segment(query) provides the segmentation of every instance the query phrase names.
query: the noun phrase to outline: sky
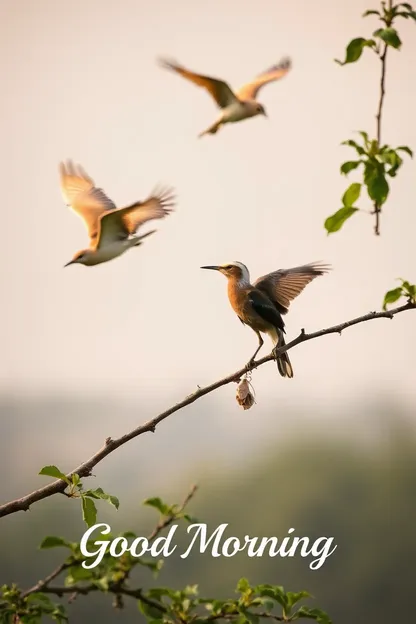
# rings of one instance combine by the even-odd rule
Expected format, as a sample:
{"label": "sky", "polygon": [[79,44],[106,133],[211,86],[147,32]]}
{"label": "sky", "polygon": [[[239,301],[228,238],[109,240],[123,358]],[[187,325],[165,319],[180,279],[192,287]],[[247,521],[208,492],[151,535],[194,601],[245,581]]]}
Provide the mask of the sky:
{"label": "sky", "polygon": [[[369,35],[378,26],[373,18],[360,18],[370,0],[344,2],[259,0],[255,2],[170,0],[72,0],[70,4],[48,0],[7,0],[0,5],[0,71],[4,90],[0,102],[0,151],[4,217],[0,270],[2,299],[0,333],[1,344],[0,385],[1,393],[96,393],[114,398],[152,396],[154,410],[165,408],[200,385],[209,383],[243,366],[257,346],[257,337],[239,322],[228,304],[224,276],[200,270],[201,266],[239,260],[248,266],[253,279],[270,271],[320,260],[332,264],[333,272],[312,282],[292,305],[286,320],[289,341],[303,328],[312,332],[380,308],[385,291],[394,287],[399,276],[415,282],[415,162],[408,159],[391,186],[391,194],[381,220],[381,237],[373,235],[373,218],[365,213],[355,215],[340,233],[327,237],[322,222],[340,207],[341,194],[356,177],[342,178],[338,166],[354,154],[340,143],[362,128],[374,134],[380,70],[376,56],[367,49],[359,63],[341,68],[332,59],[341,57],[350,38]],[[415,405],[415,313],[405,312],[392,321],[381,319],[304,344],[291,351],[295,379],[280,379],[273,362],[254,372],[256,392],[284,405],[341,402],[360,394],[399,396],[406,403]],[[68,157],[78,161],[119,207],[144,198],[158,182],[174,186],[179,197],[175,213],[154,225],[159,231],[136,249],[111,262],[94,267],[62,266],[89,242],[83,224],[63,203],[58,182],[58,163]],[[224,127],[217,135],[197,139],[197,134],[217,118],[216,106],[204,91],[156,65],[158,56],[169,56],[196,71],[228,80],[236,88],[287,54],[293,59],[293,69],[283,80],[265,87],[258,96],[270,115]],[[416,83],[411,79],[416,55],[415,24],[404,20],[398,25],[404,45],[401,52],[389,49],[382,140],[394,146],[406,144],[416,149]],[[361,206],[368,211],[371,204],[364,198]]]}

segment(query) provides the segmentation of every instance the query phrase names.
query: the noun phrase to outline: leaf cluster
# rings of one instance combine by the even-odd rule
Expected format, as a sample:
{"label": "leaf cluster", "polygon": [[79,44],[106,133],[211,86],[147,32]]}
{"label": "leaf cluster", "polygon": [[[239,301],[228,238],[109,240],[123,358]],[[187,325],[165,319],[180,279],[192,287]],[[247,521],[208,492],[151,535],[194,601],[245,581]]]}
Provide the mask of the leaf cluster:
{"label": "leaf cluster", "polygon": [[393,148],[386,144],[379,146],[377,139],[370,139],[368,133],[364,131],[359,131],[361,140],[346,140],[342,144],[353,148],[357,156],[356,160],[349,160],[342,163],[340,170],[341,174],[347,175],[352,171],[361,167],[363,172],[362,183],[354,182],[346,190],[342,198],[343,206],[335,213],[326,219],[324,224],[328,234],[338,231],[350,217],[360,209],[356,204],[361,194],[362,187],[365,186],[369,197],[379,209],[386,201],[390,190],[388,179],[395,177],[403,162],[400,152],[413,157],[413,151],[407,146],[401,146]]}

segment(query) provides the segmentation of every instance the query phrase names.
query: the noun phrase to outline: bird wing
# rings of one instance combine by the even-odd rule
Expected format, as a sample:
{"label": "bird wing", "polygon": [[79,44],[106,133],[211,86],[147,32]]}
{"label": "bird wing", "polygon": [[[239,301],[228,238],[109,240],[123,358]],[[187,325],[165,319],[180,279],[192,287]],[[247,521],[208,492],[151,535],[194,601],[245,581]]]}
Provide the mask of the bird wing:
{"label": "bird wing", "polygon": [[129,206],[116,210],[105,213],[101,216],[97,248],[115,241],[124,239],[134,234],[140,226],[150,220],[163,218],[171,212],[174,205],[174,195],[172,189],[166,188],[157,189],[143,202],[137,202]]}
{"label": "bird wing", "polygon": [[248,300],[256,313],[267,322],[274,326],[283,330],[284,326],[283,320],[273,303],[265,293],[260,290],[252,289],[248,295]]}
{"label": "bird wing", "polygon": [[289,269],[281,269],[261,277],[254,282],[254,286],[265,293],[275,304],[277,308],[282,314],[286,314],[292,300],[296,298],[311,281],[318,276],[322,275],[330,270],[330,266],[318,263],[312,263]]}
{"label": "bird wing", "polygon": [[81,217],[85,224],[89,235],[92,240],[96,238],[99,227],[99,220],[102,214],[108,211],[115,210],[116,206],[107,196],[102,189],[95,187],[94,182],[82,168],[80,165],[75,164],[70,160],[60,163],[60,177],[61,189],[65,203],[69,207],[77,214]]}
{"label": "bird wing", "polygon": [[162,59],[160,63],[162,67],[172,70],[197,85],[206,89],[211,95],[220,108],[224,108],[238,101],[236,96],[228,84],[224,81],[204,75],[197,74],[189,70],[173,61]]}
{"label": "bird wing", "polygon": [[237,98],[241,100],[255,100],[257,95],[261,87],[269,83],[280,79],[286,75],[291,68],[291,58],[283,58],[278,64],[274,65],[259,75],[252,81],[241,87],[236,93]]}

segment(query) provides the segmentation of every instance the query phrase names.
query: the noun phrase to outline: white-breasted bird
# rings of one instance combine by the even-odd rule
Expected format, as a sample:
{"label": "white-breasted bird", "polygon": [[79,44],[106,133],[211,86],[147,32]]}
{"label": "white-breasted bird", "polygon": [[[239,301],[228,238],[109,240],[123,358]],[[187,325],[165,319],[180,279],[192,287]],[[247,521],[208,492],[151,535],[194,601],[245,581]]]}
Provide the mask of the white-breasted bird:
{"label": "white-breasted bird", "polygon": [[60,164],[60,182],[64,201],[84,222],[90,238],[90,246],[76,253],[71,261],[64,265],[79,264],[90,266],[106,262],[119,256],[130,248],[141,245],[143,239],[155,232],[155,229],[140,236],[133,236],[141,226],[148,221],[162,218],[169,214],[174,204],[174,197],[172,189],[166,188],[156,189],[144,202],[138,202],[123,208],[118,209],[101,188],[97,188],[92,180],[80,165],[75,164],[69,160]]}
{"label": "white-breasted bird", "polygon": [[[228,298],[233,309],[242,323],[251,327],[258,337],[259,345],[249,362],[247,366],[251,366],[264,343],[261,333],[268,334],[274,343],[274,351],[285,344],[284,338],[285,326],[282,316],[287,313],[291,301],[300,294],[308,283],[318,276],[322,275],[330,270],[330,266],[319,263],[312,263],[289,269],[280,269],[259,278],[251,285],[250,280],[250,275],[246,266],[240,262],[233,262],[218,266],[203,266],[202,269],[208,269],[217,270],[228,278]],[[285,352],[276,358],[279,373],[284,377],[293,378],[293,370],[288,354]]]}
{"label": "white-breasted bird", "polygon": [[264,85],[280,79],[286,75],[291,68],[291,58],[283,58],[279,63],[272,66],[235,92],[231,89],[228,83],[219,79],[195,73],[173,61],[165,59],[159,60],[162,66],[175,72],[197,85],[205,88],[211,95],[221,110],[221,115],[211,126],[199,134],[199,138],[207,134],[215,134],[221,126],[227,123],[233,123],[259,115],[267,116],[265,108],[256,98],[259,91]]}

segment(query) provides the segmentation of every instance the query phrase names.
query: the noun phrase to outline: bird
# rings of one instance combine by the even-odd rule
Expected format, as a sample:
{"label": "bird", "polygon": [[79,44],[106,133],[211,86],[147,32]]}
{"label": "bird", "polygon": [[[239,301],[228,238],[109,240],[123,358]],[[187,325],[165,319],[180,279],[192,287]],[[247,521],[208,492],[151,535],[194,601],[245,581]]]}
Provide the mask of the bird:
{"label": "bird", "polygon": [[219,79],[195,73],[187,69],[175,61],[163,58],[159,59],[159,64],[166,69],[172,70],[197,85],[205,88],[211,95],[221,110],[221,114],[214,123],[197,136],[201,137],[208,134],[214,135],[224,124],[238,122],[259,115],[267,116],[265,108],[256,98],[259,91],[264,85],[282,78],[288,73],[292,65],[291,58],[285,57],[276,64],[272,66],[235,92],[231,88],[227,82]]}
{"label": "bird", "polygon": [[172,189],[168,188],[155,189],[147,199],[119,209],[101,188],[96,187],[94,182],[80,165],[68,160],[59,164],[61,190],[65,204],[81,217],[87,229],[90,240],[90,244],[88,248],[78,251],[65,267],[74,264],[81,264],[85,266],[93,266],[116,258],[132,247],[141,245],[143,240],[157,230],[152,230],[140,236],[134,236],[137,230],[148,221],[163,218],[169,214],[174,204],[174,194]]}
{"label": "bird", "polygon": [[251,368],[257,355],[264,343],[261,333],[268,334],[274,344],[273,353],[276,359],[278,370],[281,376],[293,378],[293,370],[287,351],[276,357],[276,349],[284,345],[285,324],[282,317],[288,312],[291,301],[301,293],[307,284],[317,277],[326,273],[332,268],[328,265],[315,262],[288,269],[280,269],[259,278],[251,285],[249,271],[243,263],[236,261],[230,263],[216,266],[203,266],[202,269],[216,270],[225,275],[228,281],[228,298],[233,309],[242,323],[249,326],[257,335],[259,343],[258,347],[248,363],[246,368]]}

